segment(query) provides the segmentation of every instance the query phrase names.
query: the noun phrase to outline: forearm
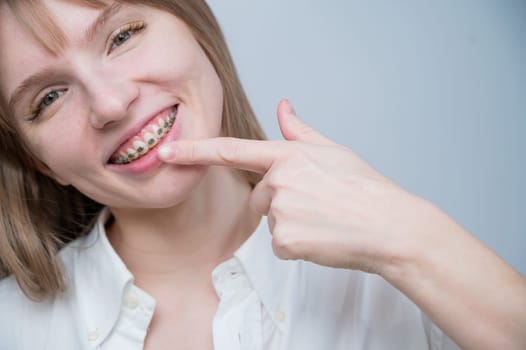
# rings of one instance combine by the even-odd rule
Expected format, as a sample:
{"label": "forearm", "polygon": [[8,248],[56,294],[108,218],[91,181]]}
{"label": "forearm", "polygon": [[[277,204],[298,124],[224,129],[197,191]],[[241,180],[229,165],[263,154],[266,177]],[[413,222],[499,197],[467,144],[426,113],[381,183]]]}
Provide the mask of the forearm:
{"label": "forearm", "polygon": [[423,239],[405,247],[406,252],[392,259],[392,265],[387,269],[384,277],[416,303],[439,327],[464,349],[526,349],[526,279],[500,258],[441,211],[428,203],[424,203],[418,224],[413,227],[422,231],[416,236]]}

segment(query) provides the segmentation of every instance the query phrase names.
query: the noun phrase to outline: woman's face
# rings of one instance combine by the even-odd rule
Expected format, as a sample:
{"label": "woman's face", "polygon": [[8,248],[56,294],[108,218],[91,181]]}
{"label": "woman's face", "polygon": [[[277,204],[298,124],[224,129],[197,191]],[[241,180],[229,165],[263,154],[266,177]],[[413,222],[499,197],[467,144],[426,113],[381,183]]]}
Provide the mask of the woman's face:
{"label": "woman's face", "polygon": [[45,1],[46,6],[67,38],[67,46],[56,56],[47,51],[15,17],[4,3],[0,6],[0,90],[2,97],[11,103],[16,122],[29,146],[40,162],[39,168],[63,184],[71,184],[90,198],[112,207],[164,207],[179,203],[204,175],[205,168],[171,166],[163,164],[157,159],[156,148],[167,140],[204,138],[218,136],[220,132],[223,96],[221,84],[213,67],[185,24],[169,13],[142,6],[114,5],[102,10],[88,7],[74,1]]}

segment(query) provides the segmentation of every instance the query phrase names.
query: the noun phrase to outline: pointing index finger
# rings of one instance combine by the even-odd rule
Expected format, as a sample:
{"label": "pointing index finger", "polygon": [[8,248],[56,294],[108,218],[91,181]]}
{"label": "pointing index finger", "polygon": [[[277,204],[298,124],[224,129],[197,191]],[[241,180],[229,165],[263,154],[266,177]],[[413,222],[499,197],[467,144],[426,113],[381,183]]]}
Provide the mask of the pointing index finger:
{"label": "pointing index finger", "polygon": [[158,152],[159,158],[165,162],[174,164],[195,165],[214,165],[225,166],[257,172],[262,174],[267,172],[273,163],[279,156],[283,148],[278,146],[276,141],[270,141],[252,140],[222,137],[199,140],[186,140],[176,141],[161,147]]}

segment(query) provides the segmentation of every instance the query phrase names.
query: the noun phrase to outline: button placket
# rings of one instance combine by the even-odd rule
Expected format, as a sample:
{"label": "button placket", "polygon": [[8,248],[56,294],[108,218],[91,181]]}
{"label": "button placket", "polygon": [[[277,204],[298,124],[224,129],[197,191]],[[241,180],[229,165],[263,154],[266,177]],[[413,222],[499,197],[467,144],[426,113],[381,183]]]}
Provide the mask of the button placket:
{"label": "button placket", "polygon": [[87,334],[89,343],[90,342],[94,342],[99,338],[100,334],[98,328],[89,328]]}
{"label": "button placket", "polygon": [[137,308],[139,304],[139,300],[136,294],[129,292],[131,293],[127,293],[124,298],[124,305],[130,309],[132,309],[132,310]]}
{"label": "button placket", "polygon": [[275,314],[275,320],[280,323],[281,323],[285,322],[286,318],[286,315],[284,311],[280,310],[278,310]]}

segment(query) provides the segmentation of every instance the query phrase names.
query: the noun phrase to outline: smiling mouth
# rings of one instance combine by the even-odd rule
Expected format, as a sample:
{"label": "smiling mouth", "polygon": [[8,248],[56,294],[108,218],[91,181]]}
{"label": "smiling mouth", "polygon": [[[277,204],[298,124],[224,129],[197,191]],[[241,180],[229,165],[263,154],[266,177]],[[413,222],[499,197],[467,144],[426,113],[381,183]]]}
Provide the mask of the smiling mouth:
{"label": "smiling mouth", "polygon": [[110,164],[121,165],[128,164],[133,162],[148,154],[170,131],[175,121],[178,108],[178,105],[175,105],[168,116],[155,118],[148,123],[139,133],[131,138],[120,147],[110,158],[109,162]]}

